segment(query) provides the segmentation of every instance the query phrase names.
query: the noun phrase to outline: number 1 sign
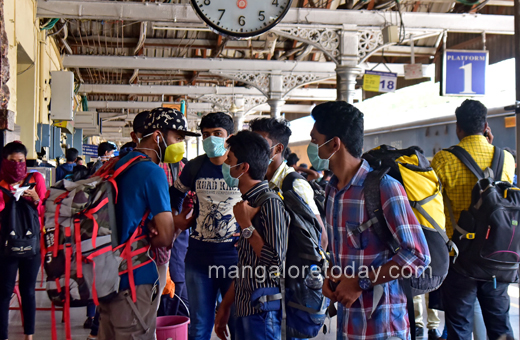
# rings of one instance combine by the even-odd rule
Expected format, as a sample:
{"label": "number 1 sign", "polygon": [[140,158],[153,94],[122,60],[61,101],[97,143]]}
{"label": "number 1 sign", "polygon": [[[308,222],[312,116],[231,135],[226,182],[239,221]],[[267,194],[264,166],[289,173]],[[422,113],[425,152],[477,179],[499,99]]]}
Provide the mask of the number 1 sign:
{"label": "number 1 sign", "polygon": [[458,96],[480,96],[485,95],[486,81],[486,73],[488,62],[488,51],[446,50],[444,55],[443,80],[443,95]]}

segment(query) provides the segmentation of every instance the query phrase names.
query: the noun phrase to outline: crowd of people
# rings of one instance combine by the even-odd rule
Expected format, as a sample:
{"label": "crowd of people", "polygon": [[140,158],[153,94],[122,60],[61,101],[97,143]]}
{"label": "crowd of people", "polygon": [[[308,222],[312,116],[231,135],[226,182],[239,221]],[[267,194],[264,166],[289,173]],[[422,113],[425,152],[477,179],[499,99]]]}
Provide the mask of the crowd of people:
{"label": "crowd of people", "polygon": [[[337,308],[337,339],[401,340],[424,335],[422,296],[415,297],[415,328],[409,320],[406,292],[400,282],[407,275],[420,275],[431,262],[432,257],[421,225],[416,217],[403,186],[389,175],[382,177],[380,185],[381,212],[398,247],[393,253],[371,228],[358,230],[369,221],[364,190],[372,168],[363,157],[364,114],[352,105],[338,100],[317,105],[311,112],[315,122],[307,152],[312,167],[297,166],[299,156],[289,151],[290,123],[282,119],[261,118],[251,121],[249,130],[234,132],[233,117],[223,112],[209,113],[200,119],[200,134],[189,131],[183,113],[173,109],[161,108],[139,113],[133,123],[132,142],[121,147],[118,158],[113,158],[117,148],[109,142],[99,145],[99,160],[87,168],[75,148],[66,150],[66,162],[56,169],[56,180],[74,181],[92,176],[110,165],[116,171],[136,159],[143,158],[117,176],[116,228],[122,245],[140,228],[153,248],[149,255],[153,260],[120,276],[119,293],[113,298],[88,307],[85,327],[92,329],[88,339],[155,339],[157,315],[181,315],[190,317],[188,340],[209,340],[213,331],[222,339],[292,339],[286,332],[285,285],[285,265],[294,220],[300,216],[284,205],[285,181],[291,181],[291,189],[317,222],[321,236],[316,246],[328,254],[328,268],[353,268],[353,273],[335,276],[327,271],[312,277],[323,283],[319,289]],[[428,308],[427,339],[465,340],[470,339],[512,339],[513,333],[509,319],[508,282],[474,280],[452,266],[439,292],[445,315],[445,331],[438,329],[440,322],[436,310]],[[43,177],[37,172],[28,172],[26,165],[27,150],[21,142],[12,142],[3,147],[0,180],[1,239],[5,242],[5,225],[18,199],[13,195],[23,187],[20,199],[44,220],[46,189]],[[0,339],[8,339],[9,306],[17,275],[22,302],[26,340],[32,339],[35,332],[35,285],[41,261],[41,254],[17,259],[1,251],[0,259],[0,332]],[[445,208],[446,232],[450,239],[462,212],[469,207],[476,177],[450,152],[440,150],[431,163],[452,206],[453,217]],[[482,170],[491,167],[494,153],[493,137],[486,121],[487,109],[479,101],[467,100],[456,110],[458,145],[468,152]],[[185,137],[202,136],[205,154],[189,161],[185,159]],[[504,151],[502,181],[514,182],[515,161],[510,153]],[[246,268],[270,273],[262,279],[254,275],[241,275]],[[326,203],[321,208],[315,199],[321,189]],[[174,283],[174,293],[163,295],[170,281]],[[359,273],[360,267],[372,268],[365,278]],[[214,275],[211,268],[219,268],[229,275]],[[229,272],[239,272],[234,278]],[[134,285],[136,298],[132,299]]]}

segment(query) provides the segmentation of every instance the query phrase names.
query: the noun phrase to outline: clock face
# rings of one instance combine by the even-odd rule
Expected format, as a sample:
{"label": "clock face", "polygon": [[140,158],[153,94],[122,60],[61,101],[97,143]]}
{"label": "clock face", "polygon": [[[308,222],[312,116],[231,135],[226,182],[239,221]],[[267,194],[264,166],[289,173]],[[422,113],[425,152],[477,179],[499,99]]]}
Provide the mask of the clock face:
{"label": "clock face", "polygon": [[191,0],[192,5],[200,17],[212,28],[225,35],[240,37],[251,37],[266,32],[280,22],[291,6],[292,0]]}

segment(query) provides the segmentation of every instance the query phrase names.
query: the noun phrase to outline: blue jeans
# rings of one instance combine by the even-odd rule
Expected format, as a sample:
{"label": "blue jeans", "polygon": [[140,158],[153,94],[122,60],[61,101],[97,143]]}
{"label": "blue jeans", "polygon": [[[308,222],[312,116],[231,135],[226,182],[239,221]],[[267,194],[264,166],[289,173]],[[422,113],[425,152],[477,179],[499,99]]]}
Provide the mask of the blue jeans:
{"label": "blue jeans", "polygon": [[281,330],[282,314],[280,310],[278,311],[274,311],[264,312],[244,317],[238,317],[236,320],[236,340],[281,340]]}
{"label": "blue jeans", "polygon": [[86,316],[90,318],[94,318],[96,313],[96,306],[93,302],[89,302],[88,306],[87,304],[87,309]]}
{"label": "blue jeans", "polygon": [[[227,277],[225,279],[222,270],[219,271],[217,276],[216,270],[212,270],[212,277],[210,278],[209,266],[197,266],[187,262],[185,276],[188,293],[188,297],[190,313],[189,340],[210,340],[214,324],[217,296],[219,290],[223,297],[228,290],[233,280]],[[231,309],[231,316],[228,325],[233,339],[234,339],[235,327],[234,308]],[[229,268],[226,268],[225,274],[229,274]]]}

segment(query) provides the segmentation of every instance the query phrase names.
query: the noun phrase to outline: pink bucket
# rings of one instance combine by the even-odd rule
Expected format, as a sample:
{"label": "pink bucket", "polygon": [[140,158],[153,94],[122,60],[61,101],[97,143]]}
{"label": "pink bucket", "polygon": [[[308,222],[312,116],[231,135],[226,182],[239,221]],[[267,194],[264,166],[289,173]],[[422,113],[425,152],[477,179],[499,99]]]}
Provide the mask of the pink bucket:
{"label": "pink bucket", "polygon": [[191,320],[187,317],[181,316],[165,316],[161,317],[157,317],[156,336],[158,340],[188,340],[188,326]]}

